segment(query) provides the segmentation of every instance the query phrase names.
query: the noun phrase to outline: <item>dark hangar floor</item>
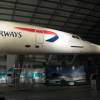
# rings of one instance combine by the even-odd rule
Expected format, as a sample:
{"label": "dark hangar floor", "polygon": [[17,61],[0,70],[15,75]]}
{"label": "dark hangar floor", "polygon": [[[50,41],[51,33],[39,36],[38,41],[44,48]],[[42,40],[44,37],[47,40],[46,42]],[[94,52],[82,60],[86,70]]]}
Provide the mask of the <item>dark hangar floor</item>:
{"label": "dark hangar floor", "polygon": [[72,87],[68,87],[52,86],[36,86],[30,89],[10,89],[4,88],[0,89],[0,97],[5,97],[5,100],[100,100],[100,92],[96,92],[98,91],[92,89],[88,86],[81,86],[75,87],[77,86]]}

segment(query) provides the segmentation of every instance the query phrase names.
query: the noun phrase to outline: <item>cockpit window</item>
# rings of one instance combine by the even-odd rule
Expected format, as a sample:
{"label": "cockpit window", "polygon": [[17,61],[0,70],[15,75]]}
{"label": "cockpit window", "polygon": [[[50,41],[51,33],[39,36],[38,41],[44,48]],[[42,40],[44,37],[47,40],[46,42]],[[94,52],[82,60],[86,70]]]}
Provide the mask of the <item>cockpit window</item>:
{"label": "cockpit window", "polygon": [[76,35],[72,35],[72,37],[78,39],[82,39],[80,37]]}

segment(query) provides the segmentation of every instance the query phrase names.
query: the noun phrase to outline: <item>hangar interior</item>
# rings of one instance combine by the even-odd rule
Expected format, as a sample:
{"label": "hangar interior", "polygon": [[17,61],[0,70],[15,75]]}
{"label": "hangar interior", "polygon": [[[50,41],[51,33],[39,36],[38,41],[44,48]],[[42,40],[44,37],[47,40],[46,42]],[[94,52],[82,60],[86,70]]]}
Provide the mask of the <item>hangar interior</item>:
{"label": "hangar interior", "polygon": [[[0,20],[2,20],[18,22],[36,25],[55,29],[75,34],[79,36],[83,39],[87,41],[92,42],[98,44],[100,44],[100,37],[99,33],[100,29],[100,0],[0,0]],[[62,55],[64,54],[58,55],[49,54],[47,55],[42,54],[24,55],[19,55],[13,54],[15,55],[9,54],[0,54],[0,71],[1,77],[0,82],[1,84],[6,83],[8,86],[13,84],[14,86],[18,88],[19,86],[19,79],[16,79],[20,76],[15,75],[12,79],[11,75],[11,71],[7,71],[12,68],[16,68],[16,70],[14,70],[17,74],[20,73],[21,75],[21,70],[25,69],[24,70],[24,72],[30,72],[30,70],[33,70],[37,68],[41,73],[45,73],[47,76],[44,75],[43,78],[44,80],[48,76],[46,72],[47,68],[51,68],[55,65],[57,70],[62,70],[63,67],[67,67],[70,66],[73,70],[73,66],[77,67],[84,66],[84,70],[86,74],[86,79],[89,83],[90,82],[91,74],[98,74],[97,77],[97,90],[100,90],[100,67],[99,69],[100,63],[100,54],[81,54],[83,55],[77,54],[70,54]],[[5,75],[6,71],[8,76],[8,77],[5,81],[4,76],[2,79],[2,75]],[[26,81],[28,82],[32,81],[33,84],[35,80],[28,80],[26,77]],[[12,81],[13,78],[14,84]],[[29,83],[26,84],[29,86]],[[42,72],[40,71],[42,68]],[[42,78],[41,79],[43,82]]]}

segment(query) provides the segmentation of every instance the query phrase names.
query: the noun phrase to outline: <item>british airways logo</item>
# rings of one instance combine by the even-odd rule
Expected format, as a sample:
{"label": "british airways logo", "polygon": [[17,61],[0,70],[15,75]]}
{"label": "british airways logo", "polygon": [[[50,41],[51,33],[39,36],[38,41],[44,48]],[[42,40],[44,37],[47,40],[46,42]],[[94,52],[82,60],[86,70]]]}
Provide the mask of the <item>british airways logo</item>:
{"label": "british airways logo", "polygon": [[53,35],[54,36],[50,38],[45,41],[52,42],[56,42],[54,41],[58,40],[59,37],[58,36],[56,33],[51,31],[39,29],[29,28],[16,27],[17,29],[30,32],[37,32],[37,33],[49,35]]}

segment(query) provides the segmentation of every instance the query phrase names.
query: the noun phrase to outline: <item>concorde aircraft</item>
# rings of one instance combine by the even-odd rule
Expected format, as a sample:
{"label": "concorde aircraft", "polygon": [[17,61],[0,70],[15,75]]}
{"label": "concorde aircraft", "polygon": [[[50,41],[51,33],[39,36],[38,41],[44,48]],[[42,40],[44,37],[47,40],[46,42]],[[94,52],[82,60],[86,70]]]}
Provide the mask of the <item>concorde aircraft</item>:
{"label": "concorde aircraft", "polygon": [[100,46],[96,44],[95,44],[82,40],[79,36],[65,32],[60,31],[48,28],[40,27],[34,25],[30,25],[16,22],[4,21],[0,21],[0,53],[6,53],[6,54],[10,53],[19,54],[30,54],[41,53],[45,54],[50,53],[54,53],[61,54],[61,53],[65,54],[72,53],[70,54],[79,53],[100,53]]}

